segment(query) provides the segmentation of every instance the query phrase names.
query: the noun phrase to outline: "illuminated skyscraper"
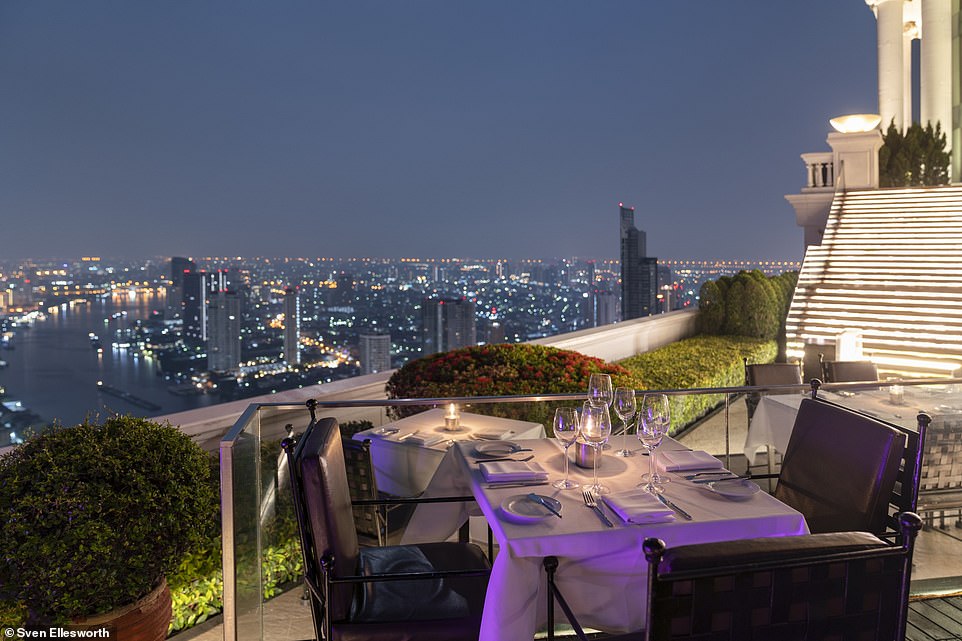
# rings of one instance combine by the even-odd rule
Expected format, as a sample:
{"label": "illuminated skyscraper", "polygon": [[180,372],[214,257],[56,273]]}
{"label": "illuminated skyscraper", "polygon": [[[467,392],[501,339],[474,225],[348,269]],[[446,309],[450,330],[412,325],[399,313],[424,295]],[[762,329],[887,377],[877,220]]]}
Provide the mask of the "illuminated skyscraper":
{"label": "illuminated skyscraper", "polygon": [[183,299],[182,303],[183,333],[184,340],[188,345],[196,347],[204,346],[207,341],[207,306],[210,284],[212,275],[204,271],[190,271],[183,274]]}
{"label": "illuminated skyscraper", "polygon": [[300,355],[299,344],[300,334],[299,330],[300,326],[300,304],[296,288],[288,288],[285,290],[284,305],[285,322],[284,327],[284,361],[290,365],[295,365],[300,364]]}
{"label": "illuminated skyscraper", "polygon": [[646,256],[646,233],[636,228],[634,222],[634,208],[620,204],[620,238],[622,319],[626,320],[648,316],[657,311],[657,288],[658,284],[657,267],[657,258]]}
{"label": "illuminated skyscraper", "polygon": [[228,371],[237,369],[241,361],[241,299],[239,293],[222,289],[211,296],[208,308],[209,333],[208,338],[208,369],[218,371]]}
{"label": "illuminated skyscraper", "polygon": [[382,332],[375,330],[369,330],[359,334],[359,350],[360,366],[362,375],[386,371],[391,369],[390,351],[391,347],[391,337],[389,333]]}
{"label": "illuminated skyscraper", "polygon": [[183,257],[172,257],[170,263],[170,274],[171,286],[167,292],[167,309],[169,318],[181,318],[183,311],[183,303],[184,277],[185,273],[191,273],[196,272],[196,264],[190,259]]}
{"label": "illuminated skyscraper", "polygon": [[465,299],[443,299],[439,300],[425,300],[422,306],[423,354],[430,354],[470,346],[477,345],[475,314],[475,304]]}

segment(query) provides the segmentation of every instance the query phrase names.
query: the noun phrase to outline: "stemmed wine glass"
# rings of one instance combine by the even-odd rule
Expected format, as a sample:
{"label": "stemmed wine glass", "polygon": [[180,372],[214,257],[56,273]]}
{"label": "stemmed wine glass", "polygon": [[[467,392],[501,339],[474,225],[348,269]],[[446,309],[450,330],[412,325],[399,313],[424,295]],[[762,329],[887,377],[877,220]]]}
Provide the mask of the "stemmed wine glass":
{"label": "stemmed wine glass", "polygon": [[599,482],[597,470],[603,446],[611,434],[611,420],[607,405],[592,405],[588,400],[583,406],[581,417],[581,437],[594,448],[593,483],[585,488],[597,495],[606,494],[611,490]]}
{"label": "stemmed wine glass", "polygon": [[588,402],[593,405],[599,405],[610,406],[612,399],[612,388],[610,375],[598,373],[594,373],[590,375],[588,391]]}
{"label": "stemmed wine glass", "polygon": [[634,452],[628,449],[628,443],[629,423],[636,413],[636,402],[634,388],[618,387],[614,390],[612,408],[622,422],[623,426],[623,430],[622,449],[615,454],[624,457],[634,456]]}
{"label": "stemmed wine glass", "polygon": [[569,470],[568,449],[576,440],[580,432],[580,420],[576,408],[565,407],[556,409],[553,424],[554,435],[562,442],[564,449],[564,479],[553,482],[553,487],[561,489],[572,489],[580,487],[579,483],[569,479]]}
{"label": "stemmed wine glass", "polygon": [[662,394],[650,394],[644,396],[639,414],[639,421],[637,435],[642,444],[649,451],[649,473],[643,477],[643,481],[647,481],[644,488],[647,493],[660,493],[663,489],[663,483],[669,480],[655,473],[655,449],[659,446],[670,427],[670,409],[667,395]]}

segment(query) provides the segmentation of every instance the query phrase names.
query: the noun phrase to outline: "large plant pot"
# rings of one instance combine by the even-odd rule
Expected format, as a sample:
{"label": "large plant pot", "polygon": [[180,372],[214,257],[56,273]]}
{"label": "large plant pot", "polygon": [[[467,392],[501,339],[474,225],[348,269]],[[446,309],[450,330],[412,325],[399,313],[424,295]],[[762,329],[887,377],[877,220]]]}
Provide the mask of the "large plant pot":
{"label": "large plant pot", "polygon": [[171,595],[166,580],[162,579],[160,584],[150,593],[135,603],[97,616],[74,619],[69,627],[75,630],[107,630],[111,641],[162,641],[166,638],[171,618]]}

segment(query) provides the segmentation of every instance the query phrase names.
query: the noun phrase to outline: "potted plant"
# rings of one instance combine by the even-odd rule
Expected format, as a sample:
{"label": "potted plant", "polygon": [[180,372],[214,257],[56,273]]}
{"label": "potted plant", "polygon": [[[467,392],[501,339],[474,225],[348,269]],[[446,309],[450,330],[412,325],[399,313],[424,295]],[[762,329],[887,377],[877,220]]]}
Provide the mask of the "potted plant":
{"label": "potted plant", "polygon": [[[216,511],[216,485],[212,484],[209,456],[175,427],[128,416],[113,416],[100,424],[89,422],[36,435],[0,459],[0,540],[5,541],[0,561],[0,595],[24,606],[28,624],[57,624],[110,629],[112,638],[165,639],[170,618],[170,597],[165,578],[210,531]],[[139,628],[128,634],[120,628],[126,618]],[[152,632],[142,629],[150,622],[155,623]]]}

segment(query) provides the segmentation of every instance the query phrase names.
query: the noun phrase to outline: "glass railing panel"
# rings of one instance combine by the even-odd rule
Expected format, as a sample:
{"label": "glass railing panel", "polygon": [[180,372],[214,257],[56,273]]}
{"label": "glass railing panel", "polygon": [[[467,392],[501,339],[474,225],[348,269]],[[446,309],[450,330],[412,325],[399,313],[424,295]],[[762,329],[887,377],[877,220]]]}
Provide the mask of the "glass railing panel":
{"label": "glass railing panel", "polygon": [[[300,587],[275,600],[264,602],[264,593],[276,594],[298,583],[288,580],[299,572],[300,556],[289,554],[291,540],[296,545],[296,525],[291,517],[289,478],[278,442],[292,430],[299,434],[311,419],[306,407],[262,406],[238,422],[228,451],[234,476],[231,487],[234,518],[232,555],[241,561],[235,569],[236,636],[224,639],[295,641],[313,635],[310,610],[300,604]],[[686,446],[707,451],[724,459],[729,470],[752,473],[764,490],[774,491],[779,465],[800,402],[811,393],[808,385],[748,389],[738,388],[697,392],[670,390],[676,437]],[[897,423],[913,426],[918,408],[934,414],[930,434],[958,433],[958,451],[949,456],[962,470],[962,389],[956,386],[903,384],[900,391],[894,381],[871,385],[825,385],[818,395]],[[923,513],[928,526],[920,539],[913,582],[914,592],[930,592],[933,585],[962,590],[962,562],[957,569],[939,559],[945,554],[962,560],[962,477],[957,484],[960,502],[957,508]],[[461,412],[498,415],[543,424],[551,436],[551,418],[557,406],[581,406],[581,397],[576,395],[511,402],[507,399],[458,399]],[[345,430],[345,437],[361,428],[384,425],[400,414],[377,402],[369,406],[349,404],[343,407],[321,403],[316,412],[318,418],[333,416]],[[276,557],[296,560],[296,568],[282,567],[276,576]],[[426,402],[423,408],[443,407],[447,401]],[[612,437],[612,450],[621,448],[621,435]],[[276,616],[284,625],[262,624]],[[629,435],[633,448],[638,446],[633,428]],[[612,416],[616,433],[622,422]],[[931,446],[925,454],[931,458]]]}
{"label": "glass railing panel", "polygon": [[263,637],[261,602],[262,586],[260,564],[261,505],[260,458],[260,411],[252,404],[221,441],[222,534],[224,577],[224,641],[260,641]]}

